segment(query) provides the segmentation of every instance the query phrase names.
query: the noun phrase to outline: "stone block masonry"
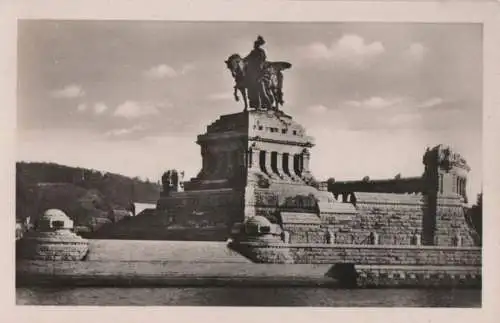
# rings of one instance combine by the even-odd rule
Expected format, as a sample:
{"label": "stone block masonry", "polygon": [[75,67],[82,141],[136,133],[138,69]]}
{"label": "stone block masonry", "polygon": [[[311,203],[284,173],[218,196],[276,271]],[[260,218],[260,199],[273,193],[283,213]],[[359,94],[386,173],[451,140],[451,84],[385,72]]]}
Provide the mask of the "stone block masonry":
{"label": "stone block masonry", "polygon": [[[245,255],[255,262],[273,262],[273,259],[278,259],[274,256],[269,259],[261,258],[261,255],[271,255],[272,252],[282,254],[289,254],[293,259],[293,263],[336,264],[379,265],[396,265],[417,266],[421,265],[434,266],[481,266],[481,248],[477,247],[457,247],[423,246],[381,245],[337,245],[315,244],[294,244],[268,243],[264,245],[260,242],[241,242],[240,245],[248,250],[254,250],[252,255],[247,251]],[[240,246],[235,246],[235,250],[239,250]],[[262,251],[264,248],[266,252]]]}
{"label": "stone block masonry", "polygon": [[256,263],[275,263],[333,265],[326,275],[338,280],[341,286],[350,287],[418,287],[471,287],[476,288],[481,287],[481,248],[477,247],[414,246],[392,245],[351,245],[301,244],[265,243],[261,241],[233,243],[232,248]]}
{"label": "stone block masonry", "polygon": [[417,244],[417,237],[424,235],[424,222],[426,217],[434,217],[433,235],[434,239],[431,245],[446,246],[474,246],[470,228],[466,222],[464,206],[459,196],[437,197],[437,206],[435,215],[430,214],[426,196],[419,193],[407,194],[354,192],[356,215],[349,221],[339,220],[335,217],[325,217],[322,222],[329,230],[335,234],[335,242],[343,244],[357,244],[366,243],[370,231],[378,234],[378,243],[384,245],[408,245]]}
{"label": "stone block masonry", "polygon": [[[368,288],[373,287],[404,288],[413,287],[417,286],[427,288],[437,287],[458,288],[473,288],[480,287],[482,283],[481,267],[471,266],[379,266],[355,265],[356,277],[356,286]],[[334,274],[331,278],[335,278]]]}

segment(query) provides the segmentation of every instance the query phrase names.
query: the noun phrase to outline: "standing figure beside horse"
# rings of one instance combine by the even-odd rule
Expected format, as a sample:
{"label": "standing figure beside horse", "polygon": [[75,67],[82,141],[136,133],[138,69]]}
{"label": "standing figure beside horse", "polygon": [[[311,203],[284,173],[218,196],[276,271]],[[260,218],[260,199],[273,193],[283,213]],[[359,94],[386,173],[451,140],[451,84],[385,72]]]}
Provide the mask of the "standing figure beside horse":
{"label": "standing figure beside horse", "polygon": [[260,35],[254,43],[254,47],[250,54],[243,59],[239,54],[232,54],[225,62],[235,81],[234,92],[235,101],[239,101],[238,90],[241,94],[245,105],[245,111],[249,107],[254,109],[275,110],[279,110],[279,106],[284,104],[282,88],[283,84],[283,76],[282,71],[291,68],[291,64],[287,62],[268,62],[265,51],[260,47],[266,43]]}

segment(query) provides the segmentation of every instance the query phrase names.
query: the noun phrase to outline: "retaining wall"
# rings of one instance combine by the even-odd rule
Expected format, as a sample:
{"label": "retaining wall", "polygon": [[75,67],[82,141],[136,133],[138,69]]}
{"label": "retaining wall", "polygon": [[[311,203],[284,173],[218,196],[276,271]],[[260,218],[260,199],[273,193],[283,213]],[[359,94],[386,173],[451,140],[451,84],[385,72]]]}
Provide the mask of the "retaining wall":
{"label": "retaining wall", "polygon": [[290,244],[278,243],[242,242],[232,246],[236,251],[243,250],[242,254],[255,262],[270,263],[285,259],[293,258],[293,263],[332,264],[383,265],[422,265],[445,266],[481,266],[481,247],[412,246],[408,245],[337,245],[315,244]]}

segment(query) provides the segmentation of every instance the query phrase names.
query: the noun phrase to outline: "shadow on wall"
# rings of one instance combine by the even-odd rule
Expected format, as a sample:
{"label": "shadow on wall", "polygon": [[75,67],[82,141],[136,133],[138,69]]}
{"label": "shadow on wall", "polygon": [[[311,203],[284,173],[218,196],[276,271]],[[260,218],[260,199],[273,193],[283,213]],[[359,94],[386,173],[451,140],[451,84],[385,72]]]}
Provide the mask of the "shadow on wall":
{"label": "shadow on wall", "polygon": [[354,264],[334,264],[328,271],[324,276],[338,280],[339,287],[346,288],[353,288],[357,287],[357,274],[356,269]]}

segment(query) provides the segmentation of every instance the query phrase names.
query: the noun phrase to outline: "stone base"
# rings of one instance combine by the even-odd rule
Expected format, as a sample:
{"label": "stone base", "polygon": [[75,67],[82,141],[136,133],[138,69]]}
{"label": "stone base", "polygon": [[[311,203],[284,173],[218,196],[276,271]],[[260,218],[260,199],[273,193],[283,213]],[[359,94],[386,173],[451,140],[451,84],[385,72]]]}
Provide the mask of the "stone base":
{"label": "stone base", "polygon": [[295,264],[337,264],[342,263],[346,264],[367,265],[393,265],[416,266],[424,265],[433,266],[482,266],[482,261],[481,248],[475,247],[420,246],[382,245],[336,245],[308,243],[294,244],[287,244],[279,242],[274,243],[270,241],[261,241],[257,240],[251,241],[246,241],[242,240],[232,246],[235,251],[251,249],[254,254],[261,253],[271,254],[273,252],[278,254],[289,253],[293,258]]}
{"label": "stone base", "polygon": [[87,254],[89,250],[88,244],[88,240],[84,239],[77,235],[69,231],[57,231],[55,232],[29,232],[21,239],[16,242],[16,258],[23,259],[57,261],[55,260],[76,261],[82,260]]}
{"label": "stone base", "polygon": [[178,192],[173,193],[169,196],[161,198],[158,202],[157,210],[158,216],[166,217],[168,220],[168,227],[172,229],[176,228],[183,229],[226,228],[227,234],[225,238],[229,238],[230,230],[234,223],[243,221],[243,193],[235,189],[227,188],[225,189],[219,189],[192,191]]}
{"label": "stone base", "polygon": [[360,265],[355,266],[356,276],[356,287],[373,288],[373,287],[404,288],[415,286],[419,286],[427,288],[435,287],[460,288],[481,287],[482,283],[482,275],[480,266],[382,266],[373,266]]}

